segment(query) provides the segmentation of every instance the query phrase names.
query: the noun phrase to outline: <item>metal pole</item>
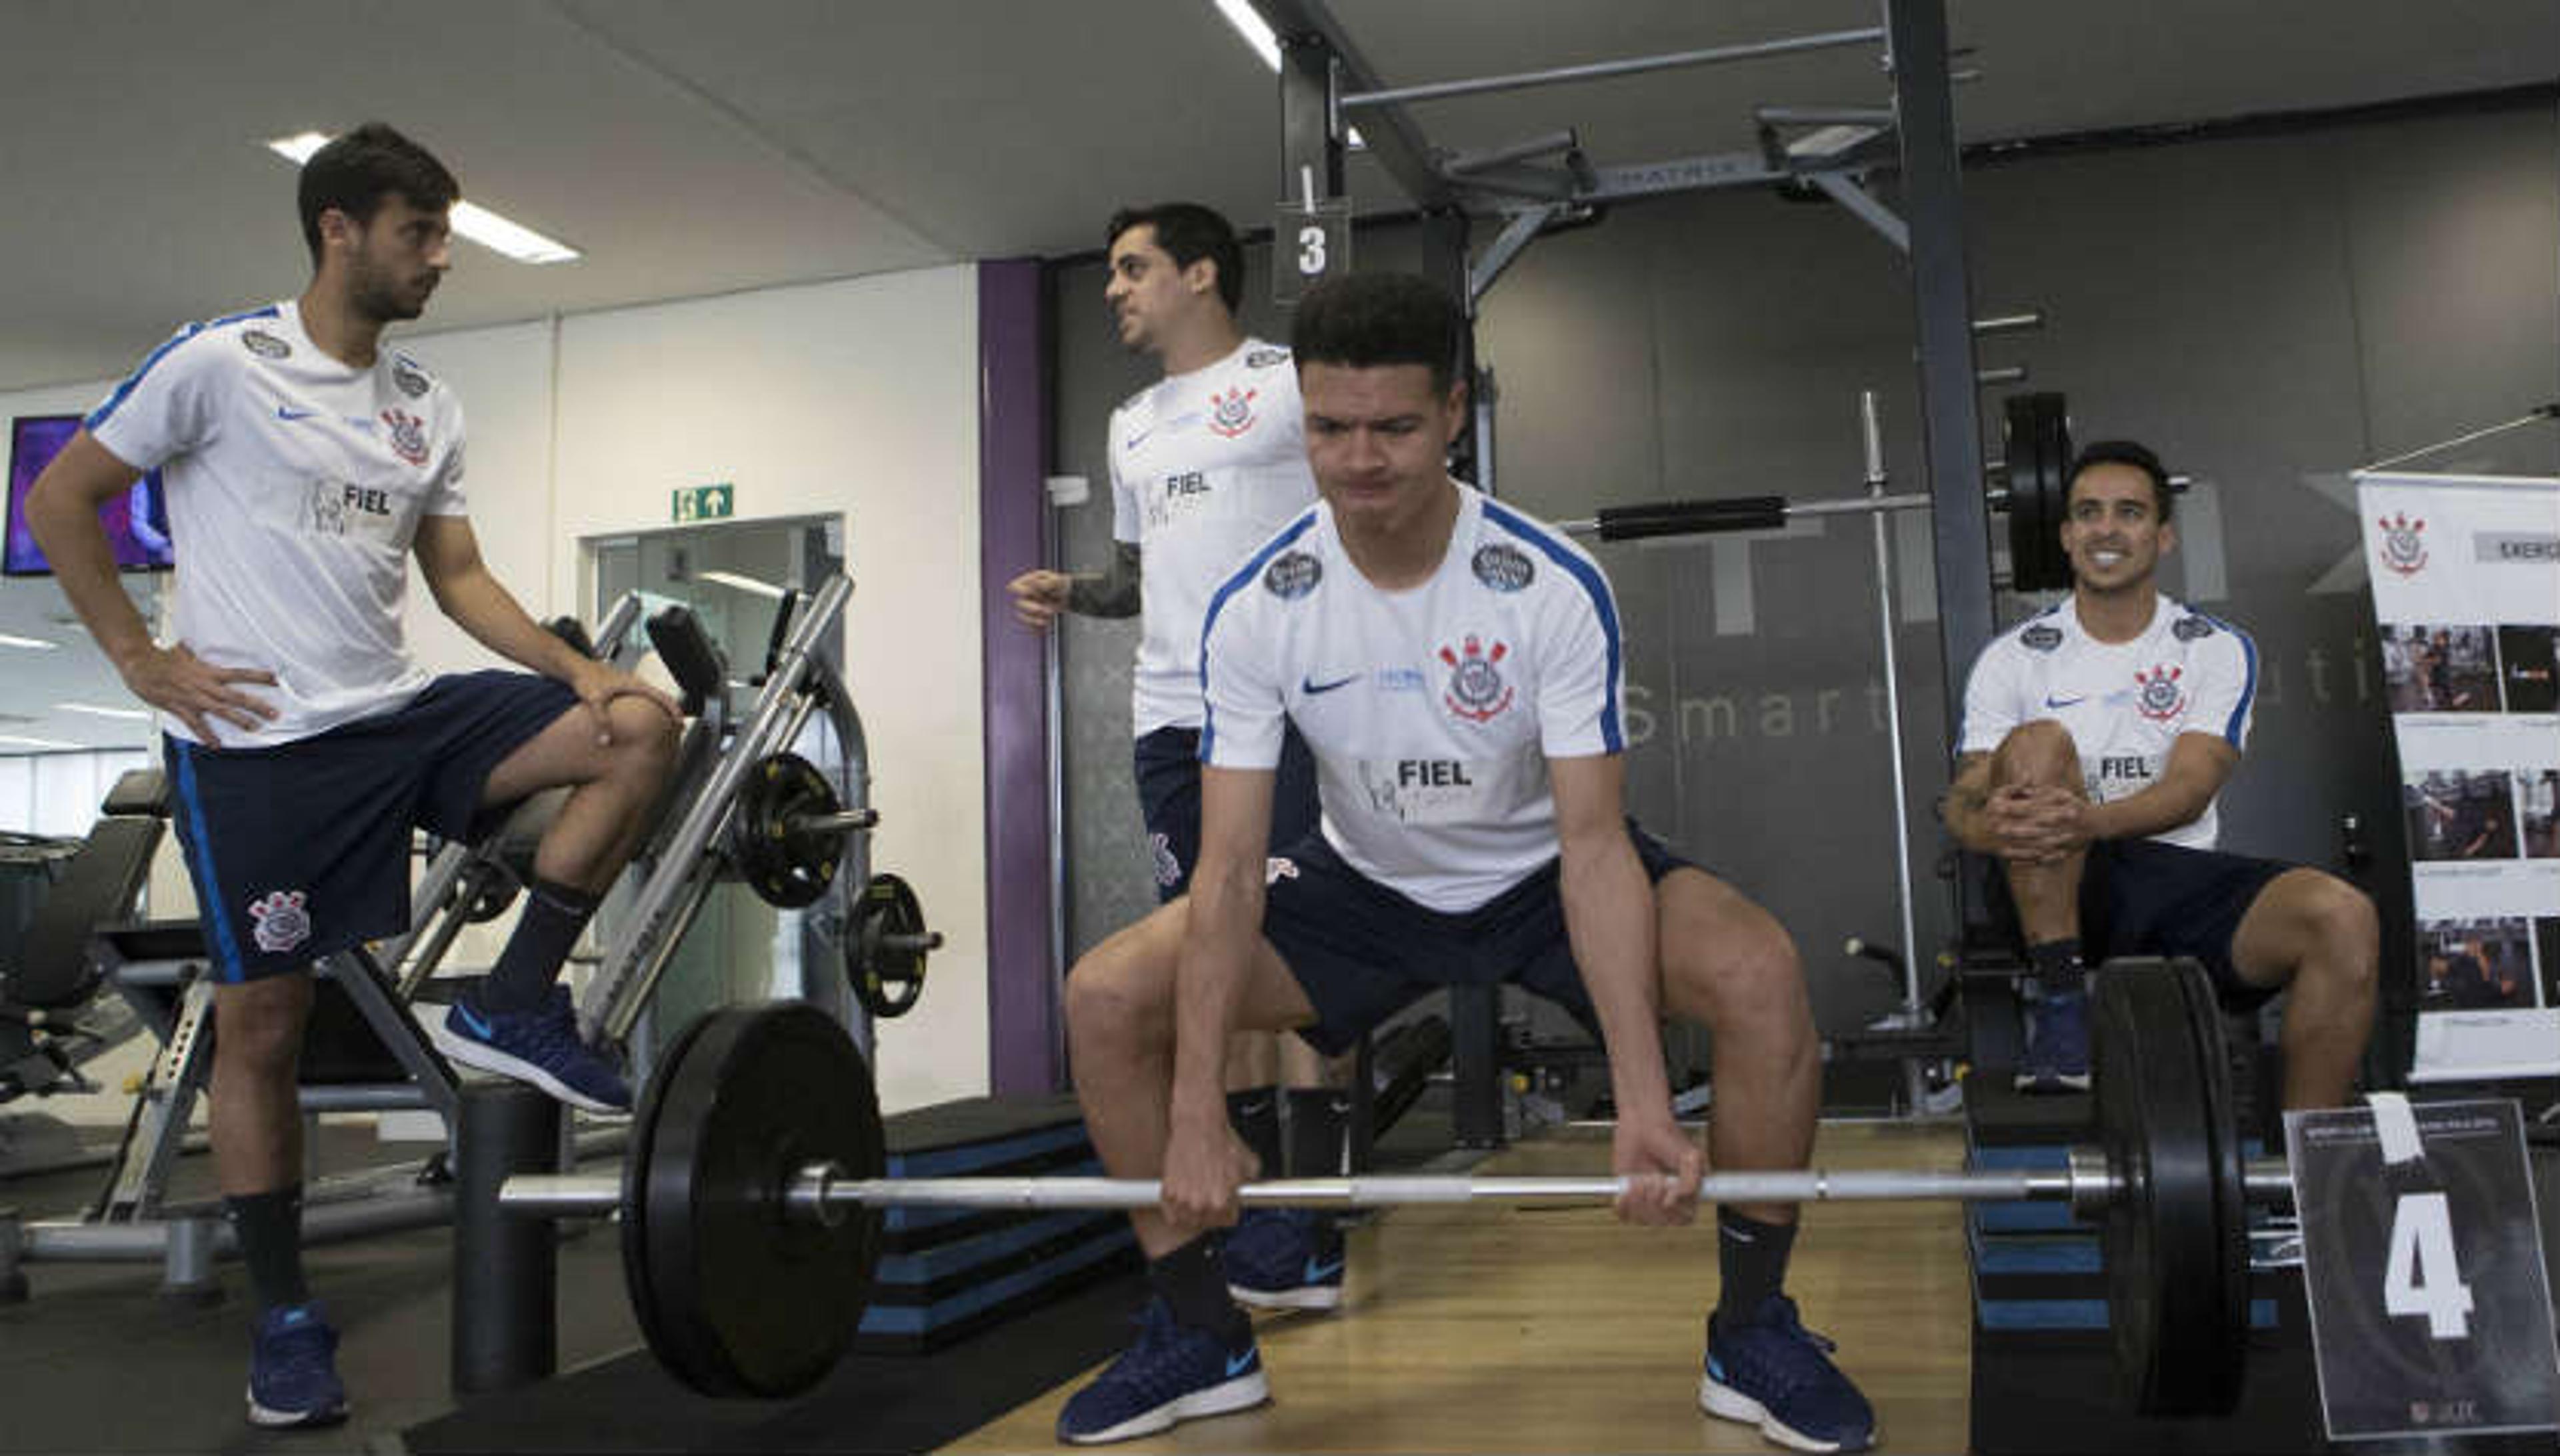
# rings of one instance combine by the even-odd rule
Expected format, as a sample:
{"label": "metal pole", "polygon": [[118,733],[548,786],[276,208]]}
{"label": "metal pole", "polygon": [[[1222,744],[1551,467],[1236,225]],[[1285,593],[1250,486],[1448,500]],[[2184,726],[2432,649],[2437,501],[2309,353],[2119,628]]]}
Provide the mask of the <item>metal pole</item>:
{"label": "metal pole", "polygon": [[1537,71],[1345,94],[1341,99],[1342,107],[1349,109],[1625,76],[1680,68],[1872,43],[1885,39],[1882,28],[1866,28]]}
{"label": "metal pole", "polygon": [[560,1104],[537,1088],[513,1082],[479,1081],[463,1087],[456,1144],[457,1205],[455,1218],[450,1343],[450,1382],[457,1396],[513,1388],[549,1377],[557,1366],[557,1242],[554,1228],[505,1216],[495,1194],[511,1175],[557,1168]]}
{"label": "metal pole", "polygon": [[[1875,580],[1891,774],[1897,899],[1904,966],[1904,1023],[1907,1029],[1918,1030],[1921,1003],[1919,981],[1920,953],[1916,937],[1910,859],[1910,831],[1903,754],[1903,729],[1899,704],[1899,683],[1891,562],[1885,517],[1880,511],[1870,517],[1875,565]],[[1882,500],[1886,481],[1876,395],[1871,389],[1860,392],[1860,420],[1868,499]],[[1906,1104],[1916,1115],[1926,1092],[1925,1079],[1916,1058],[1904,1058]]]}

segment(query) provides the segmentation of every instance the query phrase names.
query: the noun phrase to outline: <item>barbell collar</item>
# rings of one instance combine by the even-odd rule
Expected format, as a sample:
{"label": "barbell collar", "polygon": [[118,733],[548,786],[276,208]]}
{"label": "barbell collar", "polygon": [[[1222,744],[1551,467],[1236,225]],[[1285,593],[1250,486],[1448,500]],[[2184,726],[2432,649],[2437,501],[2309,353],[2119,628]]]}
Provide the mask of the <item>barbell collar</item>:
{"label": "barbell collar", "polygon": [[786,820],[787,831],[795,835],[839,834],[873,829],[880,823],[880,816],[876,810],[868,808],[850,808],[831,813],[799,815]]}

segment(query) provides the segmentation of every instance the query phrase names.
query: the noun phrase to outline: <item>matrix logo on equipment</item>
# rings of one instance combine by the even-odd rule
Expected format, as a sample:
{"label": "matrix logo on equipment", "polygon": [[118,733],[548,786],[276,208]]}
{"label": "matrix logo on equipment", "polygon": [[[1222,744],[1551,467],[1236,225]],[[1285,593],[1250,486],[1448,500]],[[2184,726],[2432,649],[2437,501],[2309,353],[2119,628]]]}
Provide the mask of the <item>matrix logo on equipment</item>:
{"label": "matrix logo on equipment", "polygon": [[1482,725],[1509,708],[1515,694],[1497,667],[1508,653],[1507,645],[1497,640],[1488,651],[1478,636],[1468,633],[1457,651],[1443,645],[1437,654],[1453,671],[1443,700],[1454,714]]}
{"label": "matrix logo on equipment", "polygon": [[2426,566],[2428,554],[2423,537],[2425,526],[2423,519],[2412,521],[2403,513],[2379,519],[2377,523],[2382,533],[2380,547],[2384,566],[2404,577],[2413,575]]}
{"label": "matrix logo on equipment", "polygon": [[1239,386],[1211,398],[1208,429],[1222,437],[1233,438],[1249,430],[1256,420],[1250,404],[1259,393]]}
{"label": "matrix logo on equipment", "polygon": [[424,466],[428,455],[428,444],[424,421],[401,410],[395,408],[382,411],[381,417],[390,430],[392,447],[400,458],[413,466]]}
{"label": "matrix logo on equipment", "polygon": [[2137,708],[2143,717],[2157,722],[2169,720],[2177,716],[2185,706],[2183,691],[2178,685],[2181,669],[2173,665],[2161,665],[2147,673],[2136,671],[2138,685]]}
{"label": "matrix logo on equipment", "polygon": [[271,953],[286,952],[308,940],[311,933],[311,923],[306,907],[306,892],[299,890],[276,890],[250,900],[246,909],[255,924],[253,940],[261,950]]}

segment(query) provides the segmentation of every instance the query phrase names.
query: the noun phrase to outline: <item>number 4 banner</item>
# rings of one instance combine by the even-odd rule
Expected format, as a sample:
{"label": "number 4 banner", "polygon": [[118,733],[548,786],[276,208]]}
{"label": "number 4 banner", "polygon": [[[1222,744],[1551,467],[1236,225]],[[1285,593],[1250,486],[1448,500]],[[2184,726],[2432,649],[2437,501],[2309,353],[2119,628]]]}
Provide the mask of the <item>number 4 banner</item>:
{"label": "number 4 banner", "polygon": [[2304,1237],[2305,1283],[2327,1432],[2331,1440],[2551,1429],[2560,1418],[2560,1374],[2533,1183],[2524,1150],[2521,1113],[2513,1100],[2417,1104],[2393,1094],[2375,1094],[2365,1108],[2286,1114],[2289,1161]]}

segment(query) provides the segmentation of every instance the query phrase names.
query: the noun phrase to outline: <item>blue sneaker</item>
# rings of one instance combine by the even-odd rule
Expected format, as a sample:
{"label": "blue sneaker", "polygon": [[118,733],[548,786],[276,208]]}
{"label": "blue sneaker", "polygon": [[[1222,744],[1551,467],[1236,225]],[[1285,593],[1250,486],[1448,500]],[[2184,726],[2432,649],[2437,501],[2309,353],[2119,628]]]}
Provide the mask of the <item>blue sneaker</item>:
{"label": "blue sneaker", "polygon": [[1343,1236],[1330,1215],[1318,1210],[1259,1208],[1245,1211],[1236,1225],[1224,1236],[1221,1258],[1230,1295],[1245,1306],[1274,1309],[1329,1310],[1341,1304],[1346,1262]]}
{"label": "blue sneaker", "polygon": [[2047,992],[2029,1007],[2025,1063],[2016,1073],[2015,1086],[2019,1091],[2039,1093],[2086,1091],[2091,1087],[2087,993],[2076,990],[2064,992]]}
{"label": "blue sneaker", "polygon": [[541,1007],[518,1013],[483,1014],[466,996],[453,1002],[442,1019],[430,1018],[425,1025],[437,1050],[451,1061],[531,1083],[562,1102],[593,1113],[628,1113],[633,1102],[630,1088],[610,1058],[589,1046],[579,1037],[566,986],[556,986]]}
{"label": "blue sneaker", "polygon": [[1873,1445],[1875,1422],[1870,1404],[1829,1358],[1836,1344],[1802,1326],[1794,1302],[1782,1294],[1772,1294],[1749,1321],[1725,1328],[1711,1315],[1699,1403],[1707,1413],[1729,1420],[1755,1424],[1764,1437],[1796,1449],[1815,1452],[1864,1451]]}
{"label": "blue sneaker", "polygon": [[338,1338],[313,1303],[267,1310],[255,1330],[247,1397],[248,1420],[264,1428],[330,1424],[343,1420],[349,1411],[345,1391],[333,1364]]}
{"label": "blue sneaker", "polygon": [[1212,1333],[1177,1324],[1166,1301],[1153,1297],[1139,1318],[1139,1336],[1134,1344],[1061,1408],[1056,1428],[1058,1440],[1078,1444],[1097,1444],[1124,1440],[1165,1430],[1180,1421],[1243,1410],[1269,1399],[1268,1379],[1249,1329],[1240,1346],[1231,1346]]}

